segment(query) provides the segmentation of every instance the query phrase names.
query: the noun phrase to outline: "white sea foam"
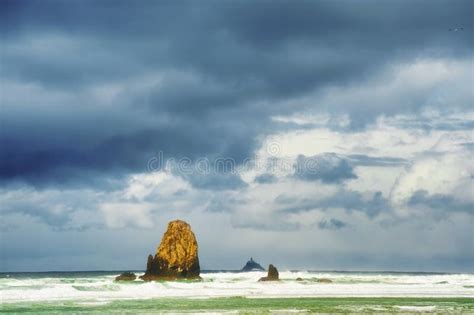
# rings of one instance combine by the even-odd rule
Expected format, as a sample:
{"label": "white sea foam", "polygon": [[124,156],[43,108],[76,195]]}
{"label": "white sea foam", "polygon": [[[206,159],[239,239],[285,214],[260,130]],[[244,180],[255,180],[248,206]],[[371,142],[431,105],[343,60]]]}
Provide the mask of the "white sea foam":
{"label": "white sea foam", "polygon": [[[114,275],[100,276],[91,275],[72,278],[68,277],[24,277],[18,278],[12,277],[0,279],[0,298],[2,303],[25,301],[41,301],[69,299],[80,300],[91,300],[104,302],[115,299],[140,299],[164,297],[179,297],[200,298],[242,296],[253,298],[270,297],[474,297],[474,274],[447,274],[435,275],[401,274],[331,273],[296,272],[280,272],[281,282],[258,282],[259,277],[265,276],[265,272],[252,272],[238,273],[226,272],[201,274],[203,280],[194,282],[183,281],[161,282],[145,282],[138,280],[131,282],[114,282]],[[321,278],[331,279],[332,283],[321,283],[316,281]],[[297,277],[303,278],[303,281],[296,281]]]}

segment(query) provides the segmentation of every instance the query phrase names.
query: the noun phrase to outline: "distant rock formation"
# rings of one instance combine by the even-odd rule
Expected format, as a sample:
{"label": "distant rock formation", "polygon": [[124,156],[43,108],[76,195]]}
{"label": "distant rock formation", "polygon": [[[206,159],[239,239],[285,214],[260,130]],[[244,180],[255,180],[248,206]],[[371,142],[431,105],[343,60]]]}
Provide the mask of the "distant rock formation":
{"label": "distant rock formation", "polygon": [[124,272],[115,278],[115,281],[134,281],[137,277],[134,273],[130,272]]}
{"label": "distant rock formation", "polygon": [[270,264],[268,268],[268,273],[266,277],[263,277],[258,280],[260,281],[278,281],[279,279],[279,273],[276,267],[271,264]]}
{"label": "distant rock formation", "polygon": [[242,271],[252,271],[256,270],[265,271],[265,269],[259,264],[252,259],[254,258],[250,258],[250,259],[246,264],[241,270]]}
{"label": "distant rock formation", "polygon": [[304,281],[304,279],[300,277],[298,277],[297,276],[296,281]]}
{"label": "distant rock formation", "polygon": [[140,278],[146,281],[155,280],[190,279],[199,279],[200,270],[198,254],[198,244],[189,224],[181,220],[170,221],[155,255],[156,256],[149,255],[147,261],[146,273]]}

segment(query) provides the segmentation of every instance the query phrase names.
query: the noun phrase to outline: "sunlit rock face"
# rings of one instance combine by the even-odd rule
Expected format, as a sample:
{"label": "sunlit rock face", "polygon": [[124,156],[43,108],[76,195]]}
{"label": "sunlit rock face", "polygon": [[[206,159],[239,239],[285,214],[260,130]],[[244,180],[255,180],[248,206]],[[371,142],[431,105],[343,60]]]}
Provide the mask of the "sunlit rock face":
{"label": "sunlit rock face", "polygon": [[154,257],[150,254],[148,257],[145,275],[141,277],[144,280],[158,280],[177,279],[181,278],[188,279],[195,279],[199,278],[200,270],[198,254],[198,244],[189,224],[181,220],[176,220],[170,222]]}

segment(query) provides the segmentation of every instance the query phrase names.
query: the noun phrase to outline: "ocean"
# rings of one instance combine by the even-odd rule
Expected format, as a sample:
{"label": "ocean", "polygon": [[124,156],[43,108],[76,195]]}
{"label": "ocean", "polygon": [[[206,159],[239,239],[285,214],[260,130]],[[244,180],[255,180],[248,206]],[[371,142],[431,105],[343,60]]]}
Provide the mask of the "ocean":
{"label": "ocean", "polygon": [[[120,272],[93,271],[87,272],[0,273],[0,312],[43,314],[70,312],[79,313],[269,313],[305,312],[348,313],[360,312],[441,313],[474,313],[474,274],[412,273],[388,272],[331,272],[309,271],[280,271],[280,282],[257,282],[266,272],[202,271],[202,281],[144,282],[140,280],[129,282],[117,282],[113,280]],[[318,279],[330,279],[332,283],[322,283]],[[137,270],[136,275],[144,274]]]}

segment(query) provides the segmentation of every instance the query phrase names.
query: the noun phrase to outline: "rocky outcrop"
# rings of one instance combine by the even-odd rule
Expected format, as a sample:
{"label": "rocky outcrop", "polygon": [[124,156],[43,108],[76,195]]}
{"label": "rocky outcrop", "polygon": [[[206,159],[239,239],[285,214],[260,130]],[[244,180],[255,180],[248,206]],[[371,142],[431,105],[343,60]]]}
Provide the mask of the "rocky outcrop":
{"label": "rocky outcrop", "polygon": [[130,272],[124,272],[115,278],[115,281],[134,281],[137,277],[134,273]]}
{"label": "rocky outcrop", "polygon": [[332,283],[333,281],[329,279],[325,278],[320,278],[316,279],[316,282],[321,283]]}
{"label": "rocky outcrop", "polygon": [[198,254],[198,244],[189,224],[180,220],[170,221],[155,255],[156,256],[149,255],[147,261],[147,265],[145,274],[139,278],[147,281],[154,280],[192,279],[199,279],[200,270]]}
{"label": "rocky outcrop", "polygon": [[250,259],[246,264],[246,265],[240,270],[245,272],[248,271],[256,271],[254,270],[264,271],[265,269],[259,264],[252,259],[254,258],[250,258]]}
{"label": "rocky outcrop", "polygon": [[263,277],[258,280],[260,281],[278,281],[279,279],[279,273],[276,267],[271,264],[270,264],[268,268],[268,273],[266,277]]}

